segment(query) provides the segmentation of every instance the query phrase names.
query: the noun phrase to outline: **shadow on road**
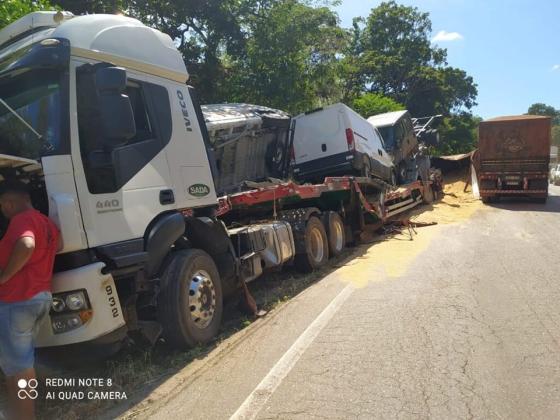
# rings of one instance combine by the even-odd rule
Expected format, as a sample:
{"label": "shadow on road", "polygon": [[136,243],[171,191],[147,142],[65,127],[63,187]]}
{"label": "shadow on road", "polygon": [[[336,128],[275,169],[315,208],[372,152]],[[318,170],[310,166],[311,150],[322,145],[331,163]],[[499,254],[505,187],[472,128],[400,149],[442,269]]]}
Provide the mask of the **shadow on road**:
{"label": "shadow on road", "polygon": [[499,202],[485,205],[503,210],[512,211],[541,212],[560,213],[560,196],[556,195],[549,195],[546,204],[537,203],[529,198],[523,197],[517,197],[507,198],[501,197]]}
{"label": "shadow on road", "polygon": [[[79,366],[69,362],[69,366],[43,366],[41,377],[84,378],[111,378],[113,383],[109,391],[125,391],[128,399],[119,403],[109,401],[53,400],[38,399],[39,419],[60,418],[114,418],[122,416],[126,411],[147,398],[153,390],[194,361],[205,359],[218,348],[221,342],[231,337],[251,324],[254,321],[239,310],[236,299],[232,299],[224,305],[224,318],[220,336],[212,343],[183,352],[172,349],[160,340],[152,347],[128,345],[117,354],[108,360],[92,360],[84,353]],[[249,287],[260,308],[270,312],[280,303],[290,300],[332,272],[356,258],[361,258],[372,244],[363,244],[345,250],[342,255],[334,258],[322,269],[306,275],[296,272],[291,266],[279,272],[266,274],[257,281],[249,283]],[[71,361],[63,349],[57,360]],[[234,351],[237,342],[233,341],[227,347],[227,351]],[[40,395],[44,396],[47,390],[40,381]],[[67,389],[57,389],[57,391],[76,391],[75,386]]]}

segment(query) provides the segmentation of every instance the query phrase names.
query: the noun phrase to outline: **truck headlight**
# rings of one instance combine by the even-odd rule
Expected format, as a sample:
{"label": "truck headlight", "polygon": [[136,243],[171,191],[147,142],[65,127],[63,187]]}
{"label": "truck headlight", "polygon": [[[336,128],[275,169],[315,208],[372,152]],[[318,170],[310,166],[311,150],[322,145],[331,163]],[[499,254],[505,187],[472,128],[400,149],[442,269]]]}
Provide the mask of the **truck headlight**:
{"label": "truck headlight", "polygon": [[52,327],[55,334],[64,333],[77,328],[83,325],[83,322],[78,314],[73,314],[69,315],[64,315],[58,316],[53,318],[52,323]]}
{"label": "truck headlight", "polygon": [[93,314],[86,289],[53,294],[53,300],[51,314],[51,324],[54,334],[64,333],[80,327],[89,321]]}
{"label": "truck headlight", "polygon": [[53,296],[52,309],[54,312],[59,313],[63,312],[66,308],[66,304],[65,304],[64,300],[57,296]]}
{"label": "truck headlight", "polygon": [[86,300],[83,292],[75,292],[77,293],[68,294],[65,299],[66,307],[67,305],[68,309],[74,311],[84,309],[86,306]]}

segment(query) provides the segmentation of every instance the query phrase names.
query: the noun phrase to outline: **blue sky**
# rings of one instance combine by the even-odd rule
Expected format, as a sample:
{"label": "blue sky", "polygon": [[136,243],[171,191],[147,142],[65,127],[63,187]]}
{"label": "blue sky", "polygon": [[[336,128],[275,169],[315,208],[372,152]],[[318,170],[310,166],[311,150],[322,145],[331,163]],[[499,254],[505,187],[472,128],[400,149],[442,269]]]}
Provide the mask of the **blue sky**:
{"label": "blue sky", "polygon": [[[484,118],[525,113],[532,103],[541,102],[560,108],[560,53],[558,32],[560,11],[560,0],[400,0],[401,4],[416,6],[422,11],[430,13],[434,38],[440,31],[444,31],[437,44],[447,49],[449,65],[461,68],[473,77],[478,86],[478,106],[472,111]],[[353,16],[368,16],[371,9],[382,2],[375,0],[342,0],[342,4],[336,8],[343,26],[350,28]]]}

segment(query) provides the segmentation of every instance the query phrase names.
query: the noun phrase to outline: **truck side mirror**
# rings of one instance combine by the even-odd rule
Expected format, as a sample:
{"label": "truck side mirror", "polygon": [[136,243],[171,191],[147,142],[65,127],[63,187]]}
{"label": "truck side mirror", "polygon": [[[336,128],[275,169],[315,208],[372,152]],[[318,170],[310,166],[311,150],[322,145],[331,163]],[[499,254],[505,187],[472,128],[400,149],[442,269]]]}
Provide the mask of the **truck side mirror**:
{"label": "truck side mirror", "polygon": [[95,86],[97,91],[99,102],[99,107],[103,136],[109,144],[114,146],[122,144],[136,135],[136,128],[133,111],[129,97],[125,93],[127,78],[125,69],[117,67],[101,67],[95,73]]}

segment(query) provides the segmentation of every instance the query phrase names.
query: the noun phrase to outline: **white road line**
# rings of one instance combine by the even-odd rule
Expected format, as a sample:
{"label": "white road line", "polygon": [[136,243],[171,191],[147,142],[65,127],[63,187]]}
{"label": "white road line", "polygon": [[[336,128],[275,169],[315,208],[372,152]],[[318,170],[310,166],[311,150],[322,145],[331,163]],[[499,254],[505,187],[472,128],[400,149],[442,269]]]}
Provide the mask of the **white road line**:
{"label": "white road line", "polygon": [[267,401],[295,365],[300,358],[322,330],[343,304],[353,292],[355,290],[353,286],[349,284],[339,293],[298,338],[251,393],[237,410],[230,418],[230,420],[244,420],[255,419],[256,417]]}

